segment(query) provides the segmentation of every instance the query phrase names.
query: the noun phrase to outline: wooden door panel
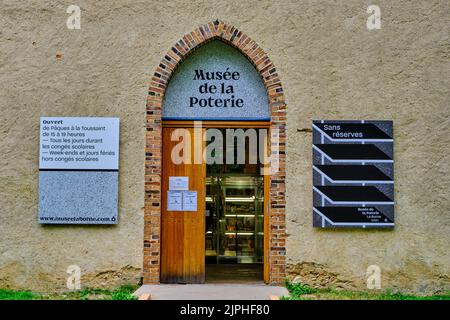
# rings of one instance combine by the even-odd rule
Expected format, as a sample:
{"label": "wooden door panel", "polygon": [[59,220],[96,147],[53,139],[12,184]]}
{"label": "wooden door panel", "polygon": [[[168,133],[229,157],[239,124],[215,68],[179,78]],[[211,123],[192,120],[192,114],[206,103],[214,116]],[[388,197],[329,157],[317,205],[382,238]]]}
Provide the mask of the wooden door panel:
{"label": "wooden door panel", "polygon": [[[194,157],[193,152],[198,145],[203,145],[202,140],[198,141],[194,144],[194,128],[183,128],[190,134],[191,150],[191,158],[189,163],[174,164],[171,158],[172,148],[181,142],[177,141],[171,141],[172,132],[178,128],[163,128],[162,181],[161,236],[161,282],[172,283],[203,283],[205,278],[205,220],[204,216],[205,204],[205,183],[206,167],[205,163],[199,164],[194,164]],[[180,211],[167,211],[167,192],[169,188],[169,176],[187,176],[189,179],[189,190],[196,191],[198,199],[196,212]],[[183,148],[184,151],[190,148]]]}

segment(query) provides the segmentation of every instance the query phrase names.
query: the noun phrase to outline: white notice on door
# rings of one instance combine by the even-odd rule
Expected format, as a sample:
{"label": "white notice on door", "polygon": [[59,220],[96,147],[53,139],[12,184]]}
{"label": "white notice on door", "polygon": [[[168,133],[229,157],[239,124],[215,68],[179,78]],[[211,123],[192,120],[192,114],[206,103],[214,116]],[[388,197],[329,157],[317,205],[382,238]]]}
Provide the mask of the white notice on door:
{"label": "white notice on door", "polygon": [[169,190],[168,192],[167,190],[167,211],[182,211],[182,192],[180,191],[173,191]]}
{"label": "white notice on door", "polygon": [[189,188],[189,178],[186,176],[170,176],[169,179],[169,190],[188,190]]}
{"label": "white notice on door", "polygon": [[183,191],[183,211],[197,211],[197,191]]}

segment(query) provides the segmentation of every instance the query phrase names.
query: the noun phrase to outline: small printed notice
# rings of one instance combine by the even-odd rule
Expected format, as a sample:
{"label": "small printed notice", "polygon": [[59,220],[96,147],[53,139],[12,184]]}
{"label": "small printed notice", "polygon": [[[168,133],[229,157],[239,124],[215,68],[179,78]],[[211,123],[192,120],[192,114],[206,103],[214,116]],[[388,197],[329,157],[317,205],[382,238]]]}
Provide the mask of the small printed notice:
{"label": "small printed notice", "polygon": [[197,191],[183,191],[183,211],[197,211]]}
{"label": "small printed notice", "polygon": [[170,211],[182,211],[182,197],[183,199],[182,192],[180,191],[176,191],[171,190],[167,191],[167,210]]}
{"label": "small printed notice", "polygon": [[40,150],[39,169],[70,170],[118,170],[119,148],[119,118],[93,117],[41,117],[40,122]]}
{"label": "small printed notice", "polygon": [[188,190],[189,188],[189,178],[186,176],[170,176],[169,179],[169,190]]}
{"label": "small printed notice", "polygon": [[167,211],[197,211],[197,191],[177,190],[168,190],[167,193]]}

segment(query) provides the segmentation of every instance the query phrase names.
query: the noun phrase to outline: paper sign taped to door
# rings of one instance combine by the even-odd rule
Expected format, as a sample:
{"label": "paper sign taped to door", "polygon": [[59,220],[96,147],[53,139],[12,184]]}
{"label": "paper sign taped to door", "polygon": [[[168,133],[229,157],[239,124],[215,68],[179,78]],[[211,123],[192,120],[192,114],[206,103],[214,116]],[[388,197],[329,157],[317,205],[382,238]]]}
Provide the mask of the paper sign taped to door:
{"label": "paper sign taped to door", "polygon": [[169,190],[168,192],[167,190],[167,211],[182,211],[182,192],[180,191],[173,191]]}
{"label": "paper sign taped to door", "polygon": [[170,176],[169,179],[169,190],[188,190],[189,188],[189,177],[185,176]]}
{"label": "paper sign taped to door", "polygon": [[197,191],[183,191],[183,211],[197,211]]}

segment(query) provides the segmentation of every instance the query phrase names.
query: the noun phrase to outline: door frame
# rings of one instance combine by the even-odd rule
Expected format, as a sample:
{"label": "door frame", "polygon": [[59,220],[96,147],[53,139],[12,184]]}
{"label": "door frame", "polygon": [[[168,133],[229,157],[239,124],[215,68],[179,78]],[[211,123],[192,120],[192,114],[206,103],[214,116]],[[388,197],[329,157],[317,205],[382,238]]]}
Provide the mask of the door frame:
{"label": "door frame", "polygon": [[[270,213],[270,176],[267,172],[263,175],[264,189],[264,237],[263,244],[264,242],[263,255],[264,253],[263,262],[263,280],[267,285],[270,281],[270,273],[269,258],[270,252],[269,248],[270,230],[270,219],[269,221]],[[211,128],[222,128],[247,129],[267,129],[267,137],[270,137],[270,121],[231,121],[210,120],[206,121],[201,121],[202,128],[208,129]],[[196,121],[188,120],[162,120],[161,124],[162,128],[194,128]],[[263,145],[267,148],[263,154],[270,155],[270,139]],[[165,230],[161,229],[161,239],[163,238],[162,234]],[[161,245],[161,253],[163,249]],[[268,169],[264,168],[265,172]],[[164,170],[164,164],[162,168]],[[160,271],[161,274],[162,267]]]}

